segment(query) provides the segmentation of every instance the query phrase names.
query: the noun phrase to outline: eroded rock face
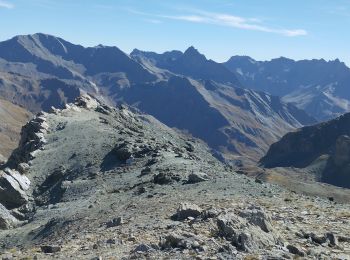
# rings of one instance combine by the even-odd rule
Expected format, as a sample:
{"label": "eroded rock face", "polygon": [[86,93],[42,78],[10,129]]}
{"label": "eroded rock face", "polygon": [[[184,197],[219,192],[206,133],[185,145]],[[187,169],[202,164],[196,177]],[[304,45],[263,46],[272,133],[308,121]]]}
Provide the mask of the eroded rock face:
{"label": "eroded rock face", "polygon": [[1,204],[0,205],[0,229],[8,229],[17,225],[19,221]]}
{"label": "eroded rock face", "polygon": [[47,142],[44,136],[48,132],[49,126],[46,121],[46,116],[45,118],[46,113],[42,112],[38,114],[22,128],[21,135],[21,139],[18,148],[14,150],[7,163],[10,168],[17,168],[20,163],[27,163],[31,160],[34,159],[37,153],[43,146]]}
{"label": "eroded rock face", "polygon": [[230,213],[219,216],[217,219],[218,234],[229,241],[240,251],[251,252],[281,244],[277,233],[274,231],[270,222],[270,217],[263,211],[259,208],[252,208],[252,207],[238,213],[238,215]]}
{"label": "eroded rock face", "polygon": [[21,206],[28,201],[28,197],[25,191],[29,184],[28,183],[29,180],[24,176],[21,176],[18,172],[13,175],[7,173],[3,171],[0,171],[0,202],[8,208],[13,208]]}
{"label": "eroded rock face", "polygon": [[271,218],[259,207],[252,206],[244,210],[239,212],[239,216],[247,220],[249,224],[254,225],[259,227],[265,232],[272,232],[273,230],[271,223]]}
{"label": "eroded rock face", "polygon": [[[272,145],[267,153],[260,161],[261,165],[267,168],[285,167],[283,168],[294,167],[300,169],[299,171],[310,175],[310,177],[322,182],[346,188],[350,188],[350,177],[349,173],[350,169],[350,112],[332,120],[315,125],[301,128],[297,131],[288,133],[277,142]],[[315,167],[315,170],[309,171],[308,169]]]}

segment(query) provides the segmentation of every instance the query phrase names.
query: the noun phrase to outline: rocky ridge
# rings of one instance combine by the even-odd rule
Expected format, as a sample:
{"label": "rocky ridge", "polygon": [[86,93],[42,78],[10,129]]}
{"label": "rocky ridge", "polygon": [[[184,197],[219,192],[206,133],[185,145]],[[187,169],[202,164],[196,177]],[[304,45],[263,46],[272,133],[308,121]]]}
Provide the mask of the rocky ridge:
{"label": "rocky ridge", "polygon": [[20,146],[12,155],[3,170],[10,177],[17,180],[9,186],[1,186],[8,195],[17,184],[26,200],[16,200],[16,205],[3,200],[0,209],[1,230],[0,235],[2,258],[16,257],[95,259],[103,258],[132,259],[160,259],[164,258],[177,259],[197,258],[238,259],[256,258],[260,259],[304,257],[319,259],[339,258],[344,260],[350,254],[349,221],[349,205],[336,203],[327,199],[303,196],[267,183],[258,182],[234,172],[231,167],[225,166],[211,155],[207,146],[201,142],[172,130],[153,118],[125,106],[114,108],[105,105],[89,96],[83,95],[73,104],[68,104],[65,109],[54,109],[49,113],[40,113],[23,128]]}
{"label": "rocky ridge", "polygon": [[306,176],[309,175],[309,178],[342,187],[350,188],[350,179],[349,172],[350,158],[349,147],[350,141],[349,137],[350,133],[350,114],[348,113],[330,121],[312,126],[302,128],[295,132],[288,133],[279,141],[272,145],[267,153],[261,160],[261,164],[267,168],[276,168],[278,167],[292,170],[292,167],[296,168]]}

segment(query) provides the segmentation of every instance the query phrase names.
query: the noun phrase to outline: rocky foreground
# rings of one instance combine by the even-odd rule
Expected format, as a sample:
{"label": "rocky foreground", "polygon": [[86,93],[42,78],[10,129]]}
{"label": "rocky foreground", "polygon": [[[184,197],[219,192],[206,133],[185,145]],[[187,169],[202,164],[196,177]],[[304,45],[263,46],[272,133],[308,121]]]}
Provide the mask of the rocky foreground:
{"label": "rocky foreground", "polygon": [[52,113],[40,113],[23,128],[21,142],[2,169],[0,179],[0,246],[3,259],[39,259],[58,258],[87,259],[287,259],[299,258],[320,259],[350,259],[350,208],[348,204],[340,204],[329,198],[308,197],[238,174],[231,168],[222,164],[211,155],[206,145],[165,126],[153,118],[123,106],[117,109],[106,106],[88,96],[82,96],[73,104],[68,105],[62,110],[52,109]]}

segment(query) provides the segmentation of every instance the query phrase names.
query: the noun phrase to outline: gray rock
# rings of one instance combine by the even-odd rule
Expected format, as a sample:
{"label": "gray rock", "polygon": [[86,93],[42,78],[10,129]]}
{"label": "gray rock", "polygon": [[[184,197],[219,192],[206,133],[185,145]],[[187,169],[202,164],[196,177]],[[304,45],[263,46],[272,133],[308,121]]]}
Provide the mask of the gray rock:
{"label": "gray rock", "polygon": [[333,233],[329,232],[325,234],[325,236],[329,242],[329,245],[332,246],[337,246],[338,244],[338,240],[337,238]]}
{"label": "gray rock", "polygon": [[166,185],[171,183],[175,181],[180,181],[181,179],[180,177],[172,174],[172,173],[161,172],[159,173],[154,175],[153,182],[156,184],[162,185]]}
{"label": "gray rock", "polygon": [[179,221],[184,220],[190,217],[196,218],[197,217],[201,215],[202,211],[202,209],[198,206],[194,204],[188,203],[181,203],[175,214],[171,217],[173,220],[177,220]]}
{"label": "gray rock", "polygon": [[161,239],[160,245],[161,249],[168,249],[172,248],[187,249],[196,248],[196,244],[197,246],[199,244],[198,239],[195,235],[190,233],[186,233],[181,235],[174,233],[172,233],[168,235],[163,239]]}
{"label": "gray rock", "polygon": [[288,245],[287,248],[289,252],[295,255],[297,255],[303,257],[306,255],[305,252],[304,252],[300,249],[297,247],[293,245]]}
{"label": "gray rock", "polygon": [[146,244],[139,244],[133,251],[133,252],[140,253],[146,253],[151,251],[155,251],[153,250],[155,249],[150,246]]}
{"label": "gray rock", "polygon": [[126,146],[120,146],[122,147],[118,147],[113,150],[115,151],[113,151],[116,156],[119,161],[120,159],[120,161],[125,163],[132,155],[132,153],[131,149]]}
{"label": "gray rock", "polygon": [[268,232],[272,231],[272,227],[270,223],[271,221],[271,219],[261,208],[257,207],[251,207],[241,212],[240,211],[239,216],[246,219],[250,224],[255,225],[261,228],[264,232]]}
{"label": "gray rock", "polygon": [[321,235],[310,232],[311,233],[303,232],[302,230],[302,237],[306,239],[310,239],[313,242],[319,244],[323,244],[327,242],[327,237],[325,235]]}
{"label": "gray rock", "polygon": [[218,216],[219,215],[219,211],[216,210],[216,209],[210,208],[212,209],[204,210],[201,215],[203,219],[213,218]]}
{"label": "gray rock", "polygon": [[187,183],[189,184],[193,184],[209,180],[209,178],[207,174],[200,172],[194,172],[196,173],[192,173],[188,176],[188,180]]}
{"label": "gray rock", "polygon": [[310,234],[312,235],[310,236],[312,241],[318,244],[323,244],[327,242],[327,238],[323,235]]}
{"label": "gray rock", "polygon": [[266,232],[259,226],[260,222],[255,222],[255,219],[251,220],[248,218],[246,219],[232,213],[228,213],[228,214],[218,217],[217,221],[218,231],[218,235],[223,237],[232,243],[239,251],[252,252],[256,251],[260,249],[264,249],[281,244],[281,243],[277,234],[271,230],[270,232]]}
{"label": "gray rock", "polygon": [[17,219],[20,220],[23,220],[21,221],[25,220],[26,217],[25,214],[24,214],[17,209],[14,209],[9,212]]}
{"label": "gray rock", "polygon": [[60,246],[52,245],[44,245],[42,246],[41,247],[41,251],[45,253],[55,253],[61,251],[61,247]]}
{"label": "gray rock", "polygon": [[96,109],[99,104],[96,100],[89,95],[88,94],[84,94],[76,98],[75,105],[77,105],[77,106],[89,109]]}
{"label": "gray rock", "polygon": [[22,179],[19,174],[14,176],[8,174],[2,171],[0,171],[0,203],[7,207],[8,208],[13,208],[18,207],[24,204],[28,201],[28,197],[24,190],[21,187],[28,188],[26,180]]}
{"label": "gray rock", "polygon": [[123,219],[122,217],[119,217],[115,218],[106,223],[107,228],[119,226],[124,223]]}
{"label": "gray rock", "polygon": [[115,238],[111,238],[107,240],[106,243],[109,244],[121,244],[121,241]]}
{"label": "gray rock", "polygon": [[142,176],[147,175],[151,173],[151,168],[147,166],[146,168],[145,166],[145,168],[141,170],[141,172],[140,176]]}
{"label": "gray rock", "polygon": [[27,163],[20,163],[17,168],[18,168],[18,171],[22,174],[23,174],[27,173],[30,167]]}
{"label": "gray rock", "polygon": [[[27,191],[29,189],[30,185],[30,181],[27,176],[24,175],[14,170],[8,169],[10,168],[5,168],[4,172],[11,176],[17,181],[20,186],[22,190]],[[26,167],[24,163],[20,164],[24,167]]]}
{"label": "gray rock", "polygon": [[350,236],[345,236],[341,235],[339,236],[338,237],[338,241],[341,242],[350,242]]}

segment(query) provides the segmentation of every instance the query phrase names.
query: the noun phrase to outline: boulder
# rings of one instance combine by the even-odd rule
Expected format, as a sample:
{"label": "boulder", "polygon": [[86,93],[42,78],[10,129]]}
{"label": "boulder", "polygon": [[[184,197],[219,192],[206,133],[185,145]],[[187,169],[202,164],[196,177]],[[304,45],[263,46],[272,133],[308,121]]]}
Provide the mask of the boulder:
{"label": "boulder", "polygon": [[150,245],[144,244],[139,244],[133,251],[133,252],[138,253],[146,253],[152,251],[154,251],[154,247],[153,249]]}
{"label": "boulder", "polygon": [[130,147],[130,145],[126,143],[124,143],[118,146],[113,149],[113,152],[118,160],[124,163],[132,156],[132,147]]}
{"label": "boulder", "polygon": [[209,178],[207,174],[200,172],[193,172],[195,173],[191,173],[188,177],[187,185],[188,184],[193,184],[209,180]]}
{"label": "boulder", "polygon": [[18,207],[24,204],[28,201],[28,197],[24,189],[27,189],[29,186],[29,180],[25,177],[19,174],[11,175],[3,171],[0,171],[0,203],[1,203],[8,208],[12,209],[13,208]]}
{"label": "boulder", "polygon": [[161,249],[169,249],[173,248],[184,249],[198,248],[199,244],[200,246],[199,240],[195,235],[191,233],[186,233],[182,234],[170,233],[172,234],[168,234],[165,238],[161,239],[160,245]]}
{"label": "boulder", "polygon": [[55,253],[61,251],[61,247],[60,246],[52,245],[44,245],[42,246],[41,247],[41,251],[44,253]]}
{"label": "boulder", "polygon": [[[260,219],[261,215],[253,213],[253,216],[248,216],[246,211],[243,218],[233,213],[228,213],[217,218],[218,235],[224,237],[226,240],[231,241],[232,245],[236,247],[237,250],[247,252],[252,252],[256,251],[260,249],[266,249],[278,245],[282,244],[279,239],[277,235],[273,230],[267,231],[266,227]],[[257,215],[260,217],[255,217]]]}
{"label": "boulder", "polygon": [[271,218],[259,207],[250,207],[245,210],[239,212],[239,216],[245,219],[251,224],[257,226],[262,230],[265,232],[270,232],[272,231],[272,227],[270,223],[271,222]]}
{"label": "boulder", "polygon": [[211,209],[208,209],[202,212],[201,216],[203,220],[213,218],[218,216],[219,215],[219,211],[213,208],[209,208]]}
{"label": "boulder", "polygon": [[27,173],[30,167],[27,163],[20,163],[17,168],[20,173],[23,174]]}
{"label": "boulder", "polygon": [[287,248],[289,252],[295,255],[297,255],[303,257],[306,255],[305,252],[304,252],[300,249],[297,247],[293,245],[288,245]]}
{"label": "boulder", "polygon": [[329,242],[329,245],[332,246],[338,246],[338,239],[333,233],[329,232],[325,234],[325,236]]}
{"label": "boulder", "polygon": [[172,183],[174,181],[178,182],[179,181],[181,180],[181,177],[177,175],[170,172],[161,172],[159,173],[154,175],[153,180],[153,181],[155,184],[164,185]]}
{"label": "boulder", "polygon": [[337,237],[339,243],[340,242],[350,243],[350,236],[345,236],[341,235]]}
{"label": "boulder", "polygon": [[140,176],[142,176],[150,174],[152,171],[150,167],[148,166],[145,167],[145,168],[141,170],[141,172]]}
{"label": "boulder", "polygon": [[202,209],[198,206],[194,204],[188,203],[181,203],[175,214],[171,217],[173,220],[177,220],[179,221],[187,219],[188,217],[192,217],[195,218],[201,215],[202,211]]}
{"label": "boulder", "polygon": [[106,223],[107,228],[118,226],[119,226],[124,223],[124,222],[122,217],[118,217],[116,218],[115,218]]}

